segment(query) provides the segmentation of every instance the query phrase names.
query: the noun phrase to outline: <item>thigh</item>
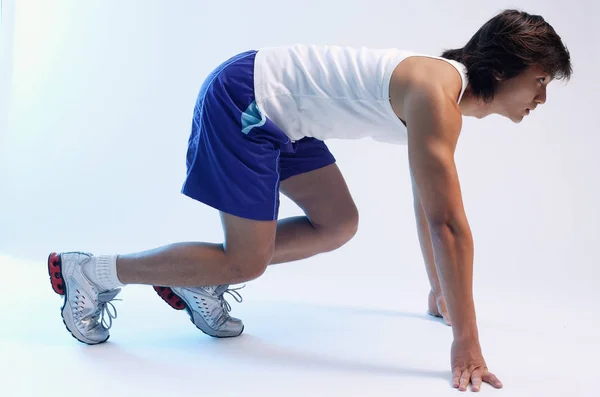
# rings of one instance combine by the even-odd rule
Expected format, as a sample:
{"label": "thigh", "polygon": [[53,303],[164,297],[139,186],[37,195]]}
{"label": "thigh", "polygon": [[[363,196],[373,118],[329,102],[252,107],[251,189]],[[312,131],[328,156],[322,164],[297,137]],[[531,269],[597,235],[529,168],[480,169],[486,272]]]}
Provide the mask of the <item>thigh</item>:
{"label": "thigh", "polygon": [[317,139],[308,137],[298,141],[291,145],[291,150],[282,150],[280,156],[279,164],[280,180],[284,181],[291,177],[301,174],[308,173],[335,163],[335,158],[330,151],[325,142]]}
{"label": "thigh", "polygon": [[308,172],[295,175],[280,183],[280,192],[287,196],[302,209],[313,224],[318,227],[324,227],[350,223],[354,224],[358,222],[358,211],[349,191],[348,187],[337,164],[333,163],[324,167]]}
{"label": "thigh", "polygon": [[234,258],[239,258],[245,263],[263,263],[267,264],[270,260],[274,250],[277,222],[276,220],[270,221],[258,221],[240,217],[224,212],[220,212],[225,236],[225,240],[224,247],[227,254]]}

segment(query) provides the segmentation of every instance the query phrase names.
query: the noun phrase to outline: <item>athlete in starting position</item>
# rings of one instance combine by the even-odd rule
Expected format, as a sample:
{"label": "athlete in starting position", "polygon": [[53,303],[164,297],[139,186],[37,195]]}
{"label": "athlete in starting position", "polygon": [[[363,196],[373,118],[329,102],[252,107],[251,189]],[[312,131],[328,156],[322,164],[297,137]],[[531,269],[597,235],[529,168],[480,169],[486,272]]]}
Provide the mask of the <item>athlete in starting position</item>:
{"label": "athlete in starting position", "polygon": [[[452,325],[451,367],[454,387],[465,390],[470,382],[473,390],[479,390],[482,381],[501,388],[501,383],[487,368],[480,348],[472,291],[473,241],[463,206],[454,156],[463,116],[481,118],[496,113],[518,122],[546,100],[546,88],[552,79],[569,79],[572,72],[570,55],[557,33],[542,17],[515,10],[504,10],[485,23],[463,48],[444,51],[439,58],[397,49],[376,49],[307,45],[284,46],[240,53],[217,67],[203,83],[195,106],[187,156],[187,175],[181,192],[220,211],[225,235],[224,243],[186,242],[172,244],[140,253],[95,256],[84,252],[51,253],[47,261],[54,291],[65,297],[62,314],[67,330],[78,340],[91,345],[107,341],[114,316],[107,307],[125,284],[152,284],[161,297],[175,309],[186,309],[196,327],[214,337],[232,337],[242,334],[243,322],[229,315],[230,307],[223,294],[227,292],[240,301],[240,295],[228,285],[249,281],[262,275],[268,265],[298,260],[339,248],[352,238],[358,226],[358,213],[345,182],[324,140],[331,138],[350,139],[370,137],[383,142],[407,145],[419,238],[431,286],[428,311]],[[291,199],[305,212],[305,216],[278,220],[279,191]]]}

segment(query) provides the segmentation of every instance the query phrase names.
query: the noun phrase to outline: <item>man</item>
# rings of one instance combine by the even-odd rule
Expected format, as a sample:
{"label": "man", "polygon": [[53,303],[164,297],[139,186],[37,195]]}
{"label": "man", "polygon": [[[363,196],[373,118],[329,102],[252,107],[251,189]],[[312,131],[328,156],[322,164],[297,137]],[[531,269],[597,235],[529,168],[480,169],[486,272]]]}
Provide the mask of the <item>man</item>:
{"label": "man", "polygon": [[[484,117],[496,113],[518,122],[546,100],[546,87],[554,78],[568,79],[572,72],[569,53],[554,30],[542,17],[508,9],[485,23],[463,48],[444,52],[440,58],[396,49],[375,49],[301,45],[261,49],[238,54],[216,68],[202,86],[196,103],[187,157],[187,174],[182,193],[220,211],[225,234],[224,244],[193,242],[174,244],[135,254],[95,256],[84,252],[50,253],[48,263],[53,289],[64,298],[62,315],[67,328],[79,341],[93,345],[107,341],[113,317],[107,306],[125,284],[151,284],[165,301],[177,309],[186,309],[195,325],[210,336],[231,337],[242,334],[243,322],[229,316],[230,307],[223,297],[226,292],[241,300],[240,295],[228,286],[258,278],[270,264],[294,261],[339,248],[355,235],[358,224],[358,212],[336,163],[323,141],[330,138],[355,139],[369,136],[379,141],[407,145],[412,179],[418,232],[431,285],[429,312],[451,321],[454,338],[451,350],[453,386],[465,391],[470,382],[476,391],[484,381],[500,388],[502,383],[488,370],[480,348],[472,292],[473,241],[463,207],[453,153],[461,130],[462,116]],[[288,196],[304,210],[306,216],[278,220],[279,191]]]}

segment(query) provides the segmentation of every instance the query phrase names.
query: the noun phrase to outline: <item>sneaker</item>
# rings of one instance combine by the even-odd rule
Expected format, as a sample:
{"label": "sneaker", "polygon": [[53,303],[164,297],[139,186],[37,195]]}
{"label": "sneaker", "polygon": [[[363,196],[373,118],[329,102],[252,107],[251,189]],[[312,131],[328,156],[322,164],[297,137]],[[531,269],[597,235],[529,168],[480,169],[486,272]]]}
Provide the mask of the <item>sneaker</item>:
{"label": "sneaker", "polygon": [[228,285],[221,285],[213,287],[197,287],[193,288],[175,287],[164,287],[154,286],[155,290],[161,298],[176,310],[186,310],[195,326],[207,335],[220,338],[233,337],[239,336],[244,331],[244,326],[241,320],[230,316],[231,306],[225,299],[223,295],[227,293],[234,297],[237,302],[242,302],[242,296],[236,291],[242,288],[230,289]]}
{"label": "sneaker", "polygon": [[[63,322],[74,338],[83,343],[93,345],[105,342],[109,339],[109,330],[112,325],[112,319],[117,318],[116,309],[111,302],[121,290],[100,291],[98,287],[87,278],[83,271],[83,265],[94,258],[92,254],[81,252],[67,252],[58,254],[54,252],[48,256],[48,270],[53,290],[58,294],[64,297],[64,301],[61,311]],[[106,315],[109,322],[104,321]],[[113,309],[111,314],[109,306]]]}

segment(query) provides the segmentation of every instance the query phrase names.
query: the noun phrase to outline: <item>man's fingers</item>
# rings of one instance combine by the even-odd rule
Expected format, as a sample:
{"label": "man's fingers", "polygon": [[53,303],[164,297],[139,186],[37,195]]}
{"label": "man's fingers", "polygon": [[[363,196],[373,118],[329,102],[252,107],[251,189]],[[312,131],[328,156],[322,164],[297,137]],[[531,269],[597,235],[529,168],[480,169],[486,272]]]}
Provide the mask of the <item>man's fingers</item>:
{"label": "man's fingers", "polygon": [[471,376],[472,391],[477,393],[480,389],[481,383],[482,383],[482,379],[483,369],[477,369],[475,370],[474,370]]}
{"label": "man's fingers", "polygon": [[454,388],[458,388],[460,384],[460,379],[462,372],[460,369],[456,369],[453,371],[452,382]]}
{"label": "man's fingers", "polygon": [[481,367],[472,371],[468,370],[463,370],[459,368],[453,370],[452,381],[453,387],[457,388],[461,391],[466,391],[470,383],[471,385],[471,389],[474,393],[480,391],[482,382],[490,383],[494,388],[502,388],[503,386],[499,379],[492,373]]}
{"label": "man's fingers", "polygon": [[492,385],[493,387],[498,388],[502,388],[503,386],[499,379],[492,373],[488,371],[485,371],[482,377],[483,381]]}
{"label": "man's fingers", "polygon": [[430,310],[428,310],[427,313],[432,316],[435,317],[441,318],[442,316],[439,312]]}
{"label": "man's fingers", "polygon": [[464,370],[462,373],[460,380],[459,390],[462,391],[466,391],[470,380],[470,373],[468,370]]}
{"label": "man's fingers", "polygon": [[438,311],[441,315],[447,325],[451,325],[450,317],[444,300],[437,300],[437,303]]}
{"label": "man's fingers", "polygon": [[446,325],[451,326],[451,322],[449,316],[447,312],[443,312],[445,313],[442,313],[442,316],[446,324]]}

